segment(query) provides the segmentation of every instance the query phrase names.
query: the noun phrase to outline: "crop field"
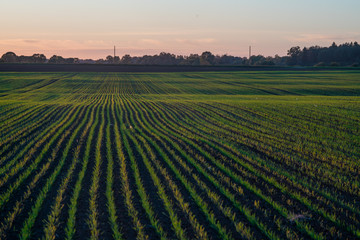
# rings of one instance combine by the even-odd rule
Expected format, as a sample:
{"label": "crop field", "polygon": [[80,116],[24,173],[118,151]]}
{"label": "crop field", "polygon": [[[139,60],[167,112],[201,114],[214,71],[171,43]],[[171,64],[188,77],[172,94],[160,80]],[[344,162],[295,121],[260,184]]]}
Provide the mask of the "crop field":
{"label": "crop field", "polygon": [[0,239],[356,239],[360,238],[360,71],[340,71],[293,71],[158,73],[0,73]]}

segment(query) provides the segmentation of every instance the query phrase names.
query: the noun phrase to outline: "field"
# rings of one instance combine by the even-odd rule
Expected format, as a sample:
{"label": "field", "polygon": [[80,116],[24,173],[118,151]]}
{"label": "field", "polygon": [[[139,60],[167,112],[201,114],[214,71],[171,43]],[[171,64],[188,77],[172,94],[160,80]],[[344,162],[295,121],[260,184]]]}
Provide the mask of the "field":
{"label": "field", "polygon": [[348,71],[293,71],[158,73],[0,73],[0,239],[317,239],[360,239],[360,71]]}

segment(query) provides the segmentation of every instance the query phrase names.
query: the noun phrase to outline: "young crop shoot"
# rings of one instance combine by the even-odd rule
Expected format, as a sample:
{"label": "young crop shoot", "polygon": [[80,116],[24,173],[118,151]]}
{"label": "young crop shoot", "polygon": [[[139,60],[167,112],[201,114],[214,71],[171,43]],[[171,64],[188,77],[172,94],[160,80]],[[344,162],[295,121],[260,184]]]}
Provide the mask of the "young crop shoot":
{"label": "young crop shoot", "polygon": [[356,70],[326,70],[308,71],[291,69],[279,71],[137,73],[93,72],[71,73],[16,72],[0,73],[0,239],[164,239],[360,239],[360,81],[360,72]]}

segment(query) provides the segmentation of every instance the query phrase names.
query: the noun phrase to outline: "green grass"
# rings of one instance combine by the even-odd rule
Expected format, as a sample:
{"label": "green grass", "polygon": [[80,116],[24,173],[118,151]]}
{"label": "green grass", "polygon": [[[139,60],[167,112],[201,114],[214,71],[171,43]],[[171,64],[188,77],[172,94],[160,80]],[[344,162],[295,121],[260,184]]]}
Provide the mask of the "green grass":
{"label": "green grass", "polygon": [[360,236],[360,70],[340,71],[289,71],[182,73],[0,73],[0,239],[13,238],[55,239],[62,235],[69,239],[101,239],[108,236],[117,239],[240,239],[354,239]]}

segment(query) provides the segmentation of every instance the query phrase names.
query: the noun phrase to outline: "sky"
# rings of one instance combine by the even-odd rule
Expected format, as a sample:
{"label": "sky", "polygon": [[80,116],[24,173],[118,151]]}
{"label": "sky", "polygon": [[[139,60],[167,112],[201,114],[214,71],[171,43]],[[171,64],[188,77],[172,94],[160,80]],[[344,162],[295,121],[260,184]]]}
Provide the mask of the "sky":
{"label": "sky", "polygon": [[113,54],[113,46],[116,45],[117,55],[121,57],[126,54],[133,56],[151,55],[163,52],[168,52],[178,55],[186,55],[208,51],[218,55],[227,54],[244,57],[248,55],[248,48],[252,45],[252,54],[265,56],[286,55],[288,49],[293,46],[330,46],[332,42],[341,43],[355,41],[360,42],[360,0],[209,0],[46,0],[0,0],[0,55],[11,50],[18,55],[31,55],[35,53],[43,53],[49,58],[54,54],[66,57],[73,57],[99,59]]}

